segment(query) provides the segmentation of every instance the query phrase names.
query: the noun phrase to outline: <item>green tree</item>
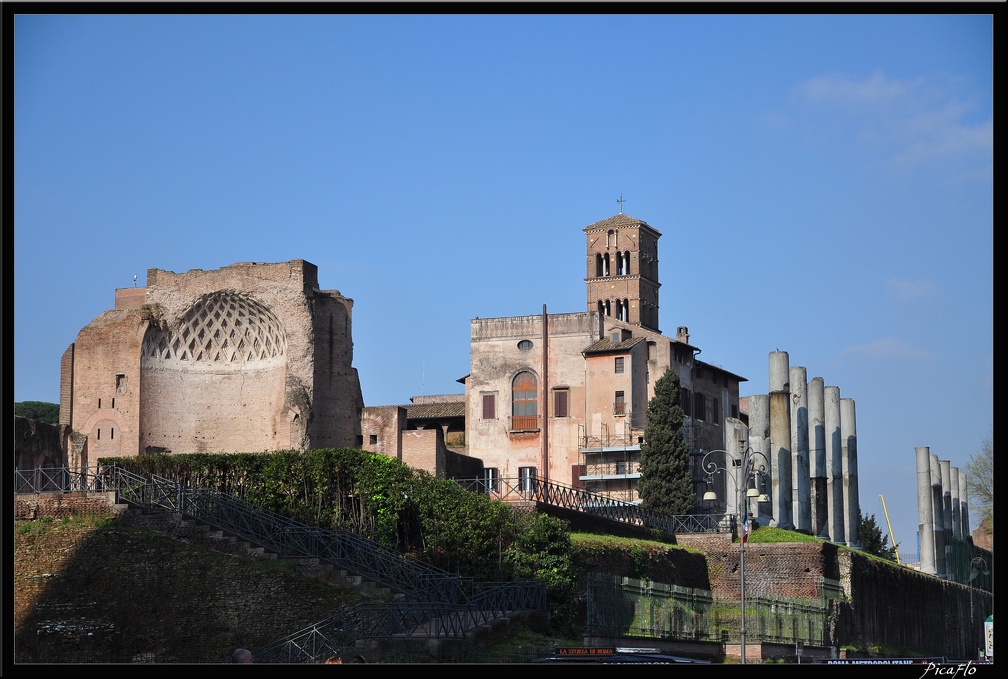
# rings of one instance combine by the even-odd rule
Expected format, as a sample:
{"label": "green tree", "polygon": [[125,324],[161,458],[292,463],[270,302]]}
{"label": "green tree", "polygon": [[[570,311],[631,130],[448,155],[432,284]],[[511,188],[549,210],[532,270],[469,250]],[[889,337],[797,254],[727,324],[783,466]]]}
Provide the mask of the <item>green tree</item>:
{"label": "green tree", "polygon": [[967,474],[967,487],[971,509],[977,508],[981,524],[986,526],[993,537],[993,436],[992,431],[982,442],[980,450],[972,454],[965,470]]}
{"label": "green tree", "polygon": [[647,406],[647,420],[641,452],[639,491],[643,508],[670,515],[681,515],[689,513],[694,505],[694,492],[689,465],[689,452],[684,433],[684,414],[680,401],[680,380],[677,374],[670,366],[661,378],[656,381],[654,395]]}
{"label": "green tree", "polygon": [[862,514],[859,532],[862,545],[862,550],[870,554],[892,561],[896,561],[896,550],[899,545],[887,546],[889,537],[883,534],[873,515]]}
{"label": "green tree", "polygon": [[34,401],[25,401],[14,404],[15,415],[54,425],[59,424],[59,405],[54,403]]}

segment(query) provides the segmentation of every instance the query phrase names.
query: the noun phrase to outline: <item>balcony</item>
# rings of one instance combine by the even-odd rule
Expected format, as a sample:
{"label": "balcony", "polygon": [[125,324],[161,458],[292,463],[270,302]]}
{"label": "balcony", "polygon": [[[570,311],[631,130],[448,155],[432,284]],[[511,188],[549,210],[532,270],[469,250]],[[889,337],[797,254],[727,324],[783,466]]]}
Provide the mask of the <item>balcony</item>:
{"label": "balcony", "polygon": [[539,421],[539,417],[535,414],[530,416],[511,416],[509,431],[513,433],[520,432],[536,432],[540,430]]}
{"label": "balcony", "polygon": [[638,459],[629,460],[612,460],[586,463],[583,475],[579,477],[581,481],[590,481],[611,479],[640,478],[640,463]]}

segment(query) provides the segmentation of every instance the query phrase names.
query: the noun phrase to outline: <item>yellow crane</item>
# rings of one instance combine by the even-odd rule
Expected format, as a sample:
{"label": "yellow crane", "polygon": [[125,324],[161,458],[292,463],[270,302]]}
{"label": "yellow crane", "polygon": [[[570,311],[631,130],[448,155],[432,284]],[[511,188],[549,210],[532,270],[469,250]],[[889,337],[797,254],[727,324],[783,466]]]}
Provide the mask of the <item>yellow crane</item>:
{"label": "yellow crane", "polygon": [[895,538],[893,534],[885,503],[884,498],[880,493],[880,498],[886,521],[896,558],[898,564],[901,565],[901,563]]}

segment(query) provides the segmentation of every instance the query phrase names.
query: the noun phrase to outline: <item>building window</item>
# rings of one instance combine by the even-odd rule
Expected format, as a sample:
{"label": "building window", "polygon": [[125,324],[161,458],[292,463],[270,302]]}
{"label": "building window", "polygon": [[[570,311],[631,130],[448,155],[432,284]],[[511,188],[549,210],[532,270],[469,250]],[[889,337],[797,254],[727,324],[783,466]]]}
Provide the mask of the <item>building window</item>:
{"label": "building window", "polygon": [[621,356],[617,356],[619,357],[615,357],[615,361],[614,368],[615,373],[620,374],[624,372],[624,364],[625,358]]}
{"label": "building window", "polygon": [[732,404],[731,407],[731,417],[737,419],[738,417],[738,407],[736,404]]}
{"label": "building window", "polygon": [[363,435],[357,435],[355,438],[356,444],[358,447],[363,445]]}
{"label": "building window", "polygon": [[624,298],[625,299],[617,299],[616,301],[617,319],[623,321],[629,321],[629,300]]}
{"label": "building window", "polygon": [[538,402],[537,380],[534,374],[529,371],[522,371],[515,376],[512,385],[512,430],[532,430],[537,428]]}
{"label": "building window", "polygon": [[599,252],[596,256],[596,268],[595,277],[602,277],[604,269],[603,268],[603,263],[602,256]]}
{"label": "building window", "polygon": [[369,444],[374,445],[378,444],[378,438],[377,434],[370,434],[369,437]]}
{"label": "building window", "polygon": [[557,388],[554,392],[554,416],[558,418],[563,418],[568,417],[568,402],[569,390],[565,388],[561,389]]}
{"label": "building window", "polygon": [[127,386],[127,382],[125,374],[120,373],[116,375],[116,389],[117,393],[125,393]]}
{"label": "building window", "polygon": [[533,345],[532,341],[525,339],[527,340],[521,340],[518,344],[518,349],[524,351],[528,351],[532,349]]}
{"label": "building window", "polygon": [[657,346],[655,342],[647,342],[647,355],[649,361],[653,361],[657,359]]}
{"label": "building window", "polygon": [[610,229],[607,233],[607,238],[606,247],[615,247],[617,243],[616,240],[616,232]]}
{"label": "building window", "polygon": [[482,394],[482,419],[487,420],[492,420],[496,419],[495,398],[495,394]]}
{"label": "building window", "polygon": [[110,429],[110,440],[114,440],[114,427],[113,427],[111,428]]}
{"label": "building window", "polygon": [[701,421],[706,420],[705,398],[703,394],[699,393],[694,393],[694,408],[693,415],[694,419]]}
{"label": "building window", "polygon": [[681,388],[680,393],[680,403],[686,416],[690,416],[692,413],[692,398],[691,391],[687,388]]}
{"label": "building window", "polygon": [[111,402],[111,406],[114,410],[115,406],[115,398],[112,398]]}
{"label": "building window", "polygon": [[490,493],[491,492],[500,492],[500,476],[498,468],[484,468],[483,473],[483,480],[484,492]]}
{"label": "building window", "polygon": [[630,267],[630,252],[626,251],[624,254],[624,269],[623,271],[624,275],[630,275],[631,272]]}
{"label": "building window", "polygon": [[536,482],[537,475],[535,467],[520,467],[519,472],[520,490],[523,492],[530,493],[534,491]]}
{"label": "building window", "polygon": [[617,460],[615,464],[616,474],[621,475],[625,475],[627,472],[627,464],[625,460]]}
{"label": "building window", "polygon": [[675,361],[682,364],[686,364],[686,353],[685,348],[677,344],[674,348],[674,355]]}
{"label": "building window", "polygon": [[714,397],[711,401],[711,421],[716,425],[720,423],[720,418],[719,407],[720,403],[718,398]]}
{"label": "building window", "polygon": [[615,391],[613,415],[617,416],[624,416],[626,412],[624,391]]}

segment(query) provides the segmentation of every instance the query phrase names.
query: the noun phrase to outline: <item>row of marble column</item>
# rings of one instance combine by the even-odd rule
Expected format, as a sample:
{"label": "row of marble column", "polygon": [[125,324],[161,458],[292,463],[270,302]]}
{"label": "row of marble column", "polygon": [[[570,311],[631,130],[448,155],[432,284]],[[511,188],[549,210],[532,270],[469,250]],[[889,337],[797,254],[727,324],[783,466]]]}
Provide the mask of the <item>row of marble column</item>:
{"label": "row of marble column", "polygon": [[944,577],[948,577],[948,566],[945,559],[946,547],[949,537],[965,539],[972,535],[969,525],[967,475],[952,465],[949,460],[940,460],[936,454],[930,453],[929,447],[916,447],[916,457],[918,506],[918,532],[920,544],[920,567],[922,572]]}
{"label": "row of marble column", "polygon": [[[726,452],[729,460],[744,460],[748,454],[753,461],[760,492],[769,496],[769,502],[745,501],[743,492],[727,499],[726,511],[738,515],[740,501],[752,502],[747,510],[762,524],[799,531],[841,544],[860,547],[860,509],[858,496],[857,443],[854,399],[841,397],[839,386],[826,386],[822,377],[807,378],[806,367],[790,367],[787,351],[774,351],[769,356],[769,394],[749,396],[748,427],[736,418],[727,418]],[[746,466],[727,461],[728,489],[748,482],[740,477]]]}

